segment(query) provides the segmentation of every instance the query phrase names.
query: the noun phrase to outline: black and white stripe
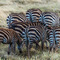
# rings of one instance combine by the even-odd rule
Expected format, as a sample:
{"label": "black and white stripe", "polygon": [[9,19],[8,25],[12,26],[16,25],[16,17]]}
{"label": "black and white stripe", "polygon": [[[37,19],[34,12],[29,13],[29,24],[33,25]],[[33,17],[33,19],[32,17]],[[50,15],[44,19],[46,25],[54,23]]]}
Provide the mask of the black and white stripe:
{"label": "black and white stripe", "polygon": [[55,27],[49,31],[49,38],[50,46],[50,50],[53,48],[60,48],[60,27]]}
{"label": "black and white stripe", "polygon": [[32,46],[33,43],[40,42],[41,39],[42,41],[42,29],[43,31],[42,27],[38,27],[40,28],[40,31],[37,27],[33,26],[28,27],[26,28],[24,33],[26,34],[22,36],[24,36],[25,43],[26,41],[26,47],[27,45],[27,41],[28,43],[28,44]]}
{"label": "black and white stripe", "polygon": [[[27,27],[25,30],[23,37],[23,39],[25,43],[27,49],[28,55],[29,57],[30,55],[30,49],[32,46],[34,42],[36,44],[36,48],[40,45],[38,44],[42,39],[41,35],[42,37],[42,33],[40,32],[42,32],[40,28],[40,31],[37,27],[33,26],[29,26],[31,27]],[[41,26],[41,28],[42,28],[42,27]]]}
{"label": "black and white stripe", "polygon": [[38,22],[40,17],[40,14],[43,12],[39,9],[32,8],[32,9],[27,10],[26,14],[26,18],[30,21],[33,22]]}
{"label": "black and white stripe", "polygon": [[40,16],[40,17],[39,21],[43,23],[44,25],[49,26],[58,26],[59,24],[59,18],[57,14],[52,12],[43,12]]}
{"label": "black and white stripe", "polygon": [[[39,31],[41,28],[41,33],[43,33],[42,36],[43,42],[41,43],[43,43],[45,38],[44,37],[46,36],[45,33],[42,32],[46,32],[42,30],[44,30],[44,26],[39,22],[33,22],[35,23],[27,22],[21,22],[23,23],[19,22],[15,22],[14,24],[14,22],[10,25],[10,29],[12,29],[16,31],[16,32],[20,34],[20,37],[23,42],[23,37],[24,39],[23,35],[26,33],[24,33],[26,28],[30,26],[38,27],[39,25]],[[37,36],[37,38],[38,38],[38,37]],[[22,48],[22,47],[21,46],[21,48]]]}
{"label": "black and white stripe", "polygon": [[0,28],[0,43],[6,44],[10,44],[9,45],[8,55],[11,51],[11,48],[13,48],[13,52],[15,53],[15,43],[19,43],[17,42],[20,41],[19,35],[12,29]]}
{"label": "black and white stripe", "polygon": [[26,19],[26,17],[24,13],[22,12],[20,13],[13,13],[9,14],[9,17],[8,15],[6,22],[7,20],[7,24],[9,28],[10,23],[12,23],[14,21],[24,22]]}

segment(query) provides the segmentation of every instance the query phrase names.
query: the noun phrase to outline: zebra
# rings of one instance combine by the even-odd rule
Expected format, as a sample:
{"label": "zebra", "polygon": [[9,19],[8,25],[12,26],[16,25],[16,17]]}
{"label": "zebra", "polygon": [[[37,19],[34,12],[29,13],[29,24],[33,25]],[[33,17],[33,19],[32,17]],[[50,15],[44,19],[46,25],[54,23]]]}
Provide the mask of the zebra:
{"label": "zebra", "polygon": [[57,14],[53,12],[43,12],[40,16],[39,22],[40,20],[41,24],[42,22],[44,26],[59,26],[59,18],[58,14]]}
{"label": "zebra", "polygon": [[6,22],[7,20],[8,29],[10,24],[11,23],[14,21],[18,22],[16,21],[22,22],[27,21],[27,19],[24,13],[22,12],[18,13],[13,13],[9,14],[9,17],[8,15]]}
{"label": "zebra", "polygon": [[36,27],[38,26],[31,26],[26,28],[23,36],[24,38],[23,39],[25,42],[27,48],[28,56],[30,56],[30,53],[29,53],[31,46],[32,48],[33,43],[37,44],[36,45],[36,49],[38,46],[40,47],[38,43],[41,41],[41,43],[42,47],[41,45],[43,51],[43,46],[45,41],[46,43],[46,32],[43,26],[44,25],[39,25],[41,26]]}
{"label": "zebra", "polygon": [[52,29],[48,31],[49,37],[49,39],[48,39],[50,43],[50,51],[52,51],[52,49],[56,51],[59,47],[60,49],[60,27],[58,25],[57,27],[53,27]]}
{"label": "zebra", "polygon": [[39,20],[43,25],[47,27],[46,31],[47,33],[47,40],[48,38],[48,32],[51,28],[55,26],[59,26],[59,18],[58,14],[57,14],[53,12],[44,12],[40,15],[40,19]]}
{"label": "zebra", "polygon": [[26,17],[29,21],[34,22],[38,22],[40,17],[40,14],[43,12],[41,10],[37,8],[38,9],[33,8],[32,9],[28,9],[26,13]]}
{"label": "zebra", "polygon": [[[36,26],[36,27],[40,26],[39,28],[41,28],[42,32],[43,32],[44,29],[44,26],[40,22],[33,22],[32,24],[31,22],[23,22],[21,23],[21,22],[12,22],[10,26],[10,29],[12,29],[15,30],[20,35],[20,37],[23,43],[24,40],[23,40],[24,37],[23,36],[25,33],[24,34],[25,30],[27,27],[30,27],[30,26]],[[43,46],[44,45],[43,43],[45,41],[44,38],[46,36],[45,33],[42,34],[43,35],[43,38],[42,38],[43,40],[42,40],[42,50],[43,50]],[[22,44],[19,44],[22,45]],[[44,34],[44,35],[43,34]],[[45,36],[44,35],[45,35]],[[21,48],[22,48],[22,47]],[[19,48],[18,48],[19,49]]]}
{"label": "zebra", "polygon": [[9,55],[11,51],[12,48],[13,50],[14,54],[15,52],[15,46],[16,42],[17,44],[21,41],[20,38],[19,34],[16,33],[13,29],[1,28],[0,29],[0,43],[7,44],[9,44],[8,53]]}

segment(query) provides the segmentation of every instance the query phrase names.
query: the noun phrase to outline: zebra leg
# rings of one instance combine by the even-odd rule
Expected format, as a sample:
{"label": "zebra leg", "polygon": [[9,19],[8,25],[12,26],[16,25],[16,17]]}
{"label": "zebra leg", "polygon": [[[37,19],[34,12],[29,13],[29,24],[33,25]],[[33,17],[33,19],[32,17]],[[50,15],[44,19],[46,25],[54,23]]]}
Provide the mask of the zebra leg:
{"label": "zebra leg", "polygon": [[46,49],[48,50],[48,43],[49,42],[45,41],[46,45]]}
{"label": "zebra leg", "polygon": [[36,41],[35,40],[36,46],[36,51],[39,45],[39,47],[40,47],[39,43]]}
{"label": "zebra leg", "polygon": [[44,45],[44,41],[42,41],[41,44],[42,51],[43,51]]}
{"label": "zebra leg", "polygon": [[14,41],[12,45],[13,51],[14,55],[15,54],[16,48],[16,43]]}
{"label": "zebra leg", "polygon": [[35,41],[36,45],[36,50],[38,49],[38,45],[40,47],[37,41],[36,43]]}
{"label": "zebra leg", "polygon": [[22,53],[22,51],[19,44],[18,43],[18,47],[19,53]]}
{"label": "zebra leg", "polygon": [[19,42],[17,43],[18,47],[19,53],[23,53],[22,52],[21,48],[23,47],[22,41],[20,44]]}
{"label": "zebra leg", "polygon": [[27,48],[28,58],[30,58],[30,52],[29,45],[28,43]]}
{"label": "zebra leg", "polygon": [[33,48],[32,47],[32,43],[30,46],[29,44],[29,49]]}
{"label": "zebra leg", "polygon": [[54,47],[54,52],[56,53],[58,50],[58,46],[56,44]]}
{"label": "zebra leg", "polygon": [[11,45],[13,44],[9,44],[8,51],[8,56],[10,54],[11,50]]}
{"label": "zebra leg", "polygon": [[29,54],[30,50],[30,46],[28,42],[26,43],[25,43],[27,51],[28,57],[29,59],[30,57],[30,52]]}
{"label": "zebra leg", "polygon": [[49,49],[51,53],[53,50],[53,44],[50,44],[50,49]]}
{"label": "zebra leg", "polygon": [[37,45],[37,43],[35,48],[37,51],[38,48],[37,49],[38,46]]}
{"label": "zebra leg", "polygon": [[50,51],[52,51],[52,47],[50,47]]}

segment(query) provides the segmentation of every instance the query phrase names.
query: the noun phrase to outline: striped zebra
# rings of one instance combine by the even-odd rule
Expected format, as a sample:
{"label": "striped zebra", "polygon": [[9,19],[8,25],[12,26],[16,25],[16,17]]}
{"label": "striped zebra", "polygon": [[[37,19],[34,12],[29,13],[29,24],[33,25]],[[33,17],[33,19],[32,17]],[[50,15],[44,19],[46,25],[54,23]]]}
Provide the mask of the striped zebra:
{"label": "striped zebra", "polygon": [[9,17],[8,15],[6,22],[7,20],[8,29],[11,22],[12,23],[14,21],[25,22],[23,21],[27,20],[25,14],[22,12],[18,13],[13,13],[9,14]]}
{"label": "striped zebra", "polygon": [[0,28],[0,43],[7,44],[9,44],[8,53],[9,55],[12,49],[13,49],[14,54],[15,52],[15,46],[16,42],[17,44],[21,41],[19,35],[20,34],[18,34],[12,29]]}
{"label": "striped zebra", "polygon": [[[44,26],[39,22],[33,22],[35,23],[27,22],[21,22],[23,23],[19,22],[14,22],[16,23],[12,22],[10,26],[10,29],[12,29],[16,31],[20,36],[20,37],[23,42],[23,37],[24,39],[23,35],[26,33],[24,33],[27,27],[33,26],[37,27],[40,26],[38,27],[42,30],[41,34],[43,32],[44,28]],[[43,43],[45,40],[44,41],[45,38],[44,37],[46,36],[44,32],[42,35],[43,35],[42,40],[43,38],[42,43],[42,46],[43,44]],[[43,46],[42,47],[43,50]],[[21,48],[22,48],[22,47],[21,46]]]}
{"label": "striped zebra", "polygon": [[53,12],[43,12],[40,16],[39,22],[40,21],[41,22],[46,26],[59,26],[59,18],[57,14]]}
{"label": "striped zebra", "polygon": [[38,22],[40,17],[40,14],[43,12],[39,9],[32,8],[32,9],[27,10],[26,14],[26,18],[30,21],[33,22]]}
{"label": "striped zebra", "polygon": [[50,47],[50,51],[53,49],[58,50],[56,49],[60,48],[60,27],[54,27],[48,32],[49,36]]}
{"label": "striped zebra", "polygon": [[26,28],[23,36],[23,40],[24,40],[27,48],[28,56],[30,56],[30,53],[29,53],[31,46],[32,48],[33,43],[37,44],[36,45],[36,49],[38,46],[40,47],[38,43],[41,41],[42,45],[42,49],[43,51],[43,47],[44,43],[43,45],[44,41],[46,41],[46,32],[44,28],[43,29],[43,25],[39,25],[41,26],[36,27],[38,26],[31,26]]}

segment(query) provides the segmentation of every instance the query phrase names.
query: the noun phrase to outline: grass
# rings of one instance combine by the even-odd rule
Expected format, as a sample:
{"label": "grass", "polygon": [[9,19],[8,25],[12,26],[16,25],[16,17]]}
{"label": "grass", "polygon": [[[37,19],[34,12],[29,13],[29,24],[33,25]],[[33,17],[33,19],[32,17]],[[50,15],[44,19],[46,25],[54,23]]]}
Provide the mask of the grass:
{"label": "grass", "polygon": [[[46,11],[52,11],[58,13],[60,16],[60,4],[57,2],[49,2],[47,3],[41,2],[38,0],[37,1],[31,0],[32,1],[28,0],[24,1],[26,0],[20,0],[16,1],[18,0],[12,0],[14,1],[11,0],[7,1],[9,0],[4,1],[6,0],[1,0],[0,3],[0,12],[1,12],[0,16],[0,20],[5,22],[4,23],[3,25],[5,26],[6,24],[6,19],[8,15],[12,12],[18,12],[16,13],[23,12],[25,13],[28,9],[33,8],[38,8],[42,10],[43,12]],[[43,1],[44,1],[45,0],[43,0]],[[1,24],[0,23],[0,25],[1,25]]]}
{"label": "grass", "polygon": [[[41,12],[47,11],[56,12],[60,17],[60,1],[58,0],[59,1],[55,0],[51,1],[53,0],[35,0],[37,1],[33,0],[0,0],[0,27],[6,27],[7,26],[6,19],[8,15],[12,12],[18,12],[16,13],[22,12],[26,13],[27,10],[31,8],[39,8],[39,9],[43,11]],[[41,50],[36,50],[32,48],[30,54],[31,52],[31,59],[30,60],[35,60],[35,59],[38,60],[60,60],[60,48],[57,53],[51,53],[53,52],[49,53],[46,49],[43,51],[43,54]],[[17,55],[11,54],[12,55],[7,55],[7,53],[8,45],[0,44],[0,58],[4,56],[5,58],[9,58],[9,60],[25,60],[23,59],[28,60],[29,60],[27,56],[27,54],[25,53],[27,53],[25,48],[23,49],[23,53],[19,55],[18,49],[17,52],[16,50]]]}
{"label": "grass", "polygon": [[[56,53],[52,52],[49,53],[49,52],[50,51],[45,48],[43,52],[42,51],[41,49],[35,50],[33,47],[30,52],[30,56],[31,56],[30,60],[60,60],[60,51],[59,49]],[[23,47],[23,53],[19,55],[19,53],[17,49],[16,50],[16,54],[10,53],[12,54],[8,55],[7,54],[8,45],[1,44],[0,47],[0,59],[2,57],[6,58],[10,60],[25,60],[23,59],[28,60],[30,59],[28,58],[27,53],[25,47]],[[3,47],[2,48],[2,46],[3,46]]]}

